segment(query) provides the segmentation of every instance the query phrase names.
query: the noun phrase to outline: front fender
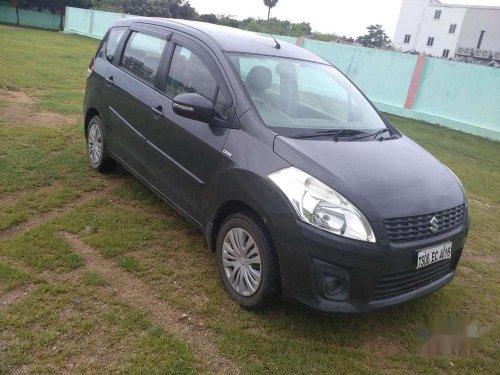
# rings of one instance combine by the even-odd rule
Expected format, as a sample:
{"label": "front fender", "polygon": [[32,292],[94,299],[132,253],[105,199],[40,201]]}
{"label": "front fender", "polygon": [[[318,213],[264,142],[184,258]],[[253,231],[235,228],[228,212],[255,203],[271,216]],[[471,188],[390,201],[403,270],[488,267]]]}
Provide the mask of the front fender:
{"label": "front fender", "polygon": [[291,207],[274,183],[269,179],[251,171],[240,169],[231,169],[225,171],[218,176],[217,187],[213,194],[212,198],[207,200],[209,204],[206,211],[213,213],[211,220],[212,222],[219,208],[223,206],[226,202],[233,201],[240,202],[250,207],[258,213],[263,219],[267,219],[270,215],[281,214],[292,214]]}

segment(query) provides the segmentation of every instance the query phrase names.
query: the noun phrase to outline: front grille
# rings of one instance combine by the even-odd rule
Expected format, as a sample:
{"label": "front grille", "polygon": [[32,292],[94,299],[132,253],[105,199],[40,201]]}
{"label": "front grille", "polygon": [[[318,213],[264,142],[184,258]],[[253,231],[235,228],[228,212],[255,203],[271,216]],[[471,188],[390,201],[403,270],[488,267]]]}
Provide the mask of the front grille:
{"label": "front grille", "polygon": [[[461,205],[450,209],[433,213],[415,216],[398,218],[393,218],[384,220],[384,224],[389,241],[393,243],[409,242],[427,238],[437,235],[450,230],[458,226],[463,222],[465,214],[465,205]],[[431,231],[431,221],[434,216],[437,220],[438,227],[435,232]]]}
{"label": "front grille", "polygon": [[432,264],[423,268],[391,274],[381,277],[371,298],[372,301],[386,299],[410,292],[425,286],[435,281],[440,279],[449,273],[455,268],[457,260],[461,251],[457,251],[450,259]]}

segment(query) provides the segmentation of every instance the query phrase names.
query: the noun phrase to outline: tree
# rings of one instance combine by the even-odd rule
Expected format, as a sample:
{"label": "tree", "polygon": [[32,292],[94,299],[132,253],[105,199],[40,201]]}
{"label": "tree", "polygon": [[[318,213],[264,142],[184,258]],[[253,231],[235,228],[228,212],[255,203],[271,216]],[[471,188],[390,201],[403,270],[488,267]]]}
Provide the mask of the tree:
{"label": "tree", "polygon": [[197,18],[198,16],[194,8],[190,5],[189,1],[181,0],[94,0],[94,8],[110,11],[126,13],[136,15],[154,17],[193,19]]}
{"label": "tree", "polygon": [[218,24],[231,27],[238,28],[240,27],[240,22],[229,15],[220,14],[217,16],[218,20]]}
{"label": "tree", "polygon": [[289,35],[295,37],[307,36],[311,34],[312,30],[310,24],[307,22],[303,22],[299,23],[291,23],[291,29]]}
{"label": "tree", "polygon": [[200,21],[209,23],[216,24],[218,23],[218,19],[217,15],[213,14],[203,14],[199,16],[200,20]]}
{"label": "tree", "polygon": [[386,34],[381,25],[375,24],[377,25],[371,25],[367,27],[368,33],[365,35],[358,37],[356,41],[361,44],[365,47],[374,48],[387,48],[390,46],[391,42],[389,38]]}
{"label": "tree", "polygon": [[121,7],[122,12],[129,14],[136,15],[152,17],[165,17],[167,18],[171,17],[170,7],[171,5],[171,0],[120,0],[114,1],[115,6]]}
{"label": "tree", "polygon": [[288,20],[284,21],[272,18],[268,21],[261,19],[257,19],[250,17],[239,22],[239,26],[234,26],[246,30],[263,33],[268,33],[278,35],[285,35],[295,37],[311,35],[311,28],[310,24],[305,22],[299,23],[292,23]]}
{"label": "tree", "polygon": [[311,39],[327,42],[337,42],[337,41],[339,38],[339,36],[335,34],[331,34],[318,32],[314,32],[308,36]]}
{"label": "tree", "polygon": [[196,18],[197,16],[195,9],[190,5],[189,1],[179,0],[171,0],[170,11],[172,19],[173,18],[186,19],[190,20]]}
{"label": "tree", "polygon": [[264,0],[264,4],[268,7],[268,15],[267,19],[269,22],[270,18],[270,14],[271,8],[275,7],[278,2],[278,0]]}

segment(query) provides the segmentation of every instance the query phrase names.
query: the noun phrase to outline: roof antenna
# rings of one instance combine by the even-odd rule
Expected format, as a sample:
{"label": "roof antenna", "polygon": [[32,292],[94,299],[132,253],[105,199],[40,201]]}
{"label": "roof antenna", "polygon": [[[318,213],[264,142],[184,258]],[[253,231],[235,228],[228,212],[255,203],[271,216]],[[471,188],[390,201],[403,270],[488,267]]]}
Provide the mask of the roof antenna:
{"label": "roof antenna", "polygon": [[282,48],[281,47],[281,46],[275,38],[273,34],[270,34],[276,44],[275,48],[278,49]]}

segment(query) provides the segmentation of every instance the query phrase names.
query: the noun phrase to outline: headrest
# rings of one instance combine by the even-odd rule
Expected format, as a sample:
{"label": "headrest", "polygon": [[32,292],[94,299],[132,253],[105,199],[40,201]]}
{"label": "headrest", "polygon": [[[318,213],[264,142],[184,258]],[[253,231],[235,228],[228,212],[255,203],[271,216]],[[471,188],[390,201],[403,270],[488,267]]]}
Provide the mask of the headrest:
{"label": "headrest", "polygon": [[272,73],[270,69],[266,67],[260,66],[254,66],[250,71],[247,76],[245,81],[245,85],[251,90],[258,91],[263,91],[270,88],[272,84]]}

